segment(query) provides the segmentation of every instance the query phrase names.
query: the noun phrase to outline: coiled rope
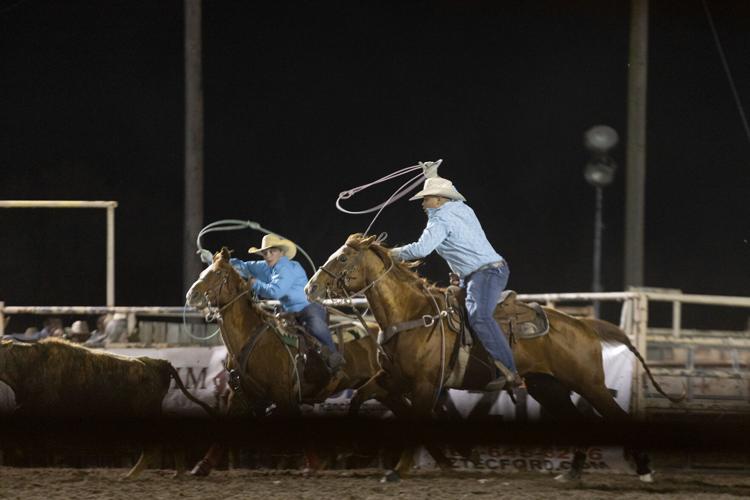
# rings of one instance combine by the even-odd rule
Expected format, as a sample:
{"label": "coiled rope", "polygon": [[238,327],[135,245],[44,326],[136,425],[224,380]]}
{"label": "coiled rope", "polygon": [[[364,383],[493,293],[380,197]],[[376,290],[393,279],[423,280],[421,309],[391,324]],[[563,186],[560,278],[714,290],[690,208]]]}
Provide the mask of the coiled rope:
{"label": "coiled rope", "polygon": [[[436,175],[437,167],[441,164],[442,158],[434,162],[419,162],[418,164],[403,168],[374,181],[342,192],[339,195],[336,201],[336,205],[337,209],[347,214],[356,215],[370,213],[377,210],[377,212],[366,229],[363,234],[367,235],[378,217],[384,208],[400,199],[418,187],[426,177],[425,172],[430,171]],[[420,173],[399,187],[387,200],[380,204],[365,210],[357,211],[352,211],[345,209],[341,206],[341,201],[350,198],[357,193],[378,184],[412,172],[420,169]]]}

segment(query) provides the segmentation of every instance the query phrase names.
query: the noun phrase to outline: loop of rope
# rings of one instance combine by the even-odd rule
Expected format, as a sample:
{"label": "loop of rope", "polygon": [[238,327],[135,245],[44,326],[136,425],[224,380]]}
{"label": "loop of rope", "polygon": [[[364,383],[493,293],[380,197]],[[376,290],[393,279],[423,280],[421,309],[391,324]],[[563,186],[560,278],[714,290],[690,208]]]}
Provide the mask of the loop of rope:
{"label": "loop of rope", "polygon": [[[385,201],[378,205],[365,210],[357,211],[352,211],[345,209],[341,206],[341,200],[348,199],[357,193],[378,184],[417,170],[423,170],[424,164],[419,162],[418,164],[403,168],[374,181],[339,193],[336,203],[337,210],[352,215],[360,215],[377,211],[377,212],[366,229],[363,234],[367,235],[375,222],[384,208],[400,199],[412,191],[420,185],[425,178],[425,174],[421,172],[402,185]],[[442,160],[431,163],[436,170]]]}
{"label": "loop of rope", "polygon": [[218,328],[211,334],[205,337],[201,337],[197,336],[192,333],[190,328],[187,328],[187,324],[186,313],[189,306],[186,302],[183,308],[183,313],[182,318],[184,323],[180,326],[184,328],[188,335],[195,340],[203,341],[207,341],[211,339],[216,336],[220,332],[220,328]]}
{"label": "loop of rope", "polygon": [[[263,227],[257,222],[247,220],[229,219],[216,221],[211,223],[202,228],[197,237],[196,244],[198,249],[196,253],[201,255],[202,261],[204,252],[210,255],[210,252],[202,247],[201,240],[202,236],[210,232],[219,231],[225,231],[245,229],[251,229],[262,232],[266,234],[274,234],[285,239],[289,239],[278,233],[267,229]],[[311,267],[313,275],[318,270],[313,261],[304,249],[299,245],[295,243],[296,247],[307,260]],[[210,266],[210,262],[203,261]]]}
{"label": "loop of rope", "polygon": [[430,298],[440,319],[438,320],[440,325],[441,333],[441,356],[440,373],[438,386],[433,398],[433,402],[432,406],[433,410],[438,401],[443,390],[444,384],[446,382],[445,369],[445,362],[446,364],[445,356],[446,348],[445,329],[443,319],[448,318],[447,311],[448,305],[446,301],[446,311],[441,311],[439,306],[434,296],[427,287],[423,284],[424,291]]}

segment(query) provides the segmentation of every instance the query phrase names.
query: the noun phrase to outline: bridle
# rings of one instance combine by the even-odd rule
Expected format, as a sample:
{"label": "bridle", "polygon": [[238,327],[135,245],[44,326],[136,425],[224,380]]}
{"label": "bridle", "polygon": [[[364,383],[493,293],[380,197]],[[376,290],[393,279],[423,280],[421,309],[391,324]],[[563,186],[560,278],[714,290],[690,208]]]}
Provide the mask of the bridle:
{"label": "bridle", "polygon": [[[207,306],[208,311],[206,315],[206,320],[211,321],[215,319],[221,319],[223,311],[240,298],[250,292],[250,288],[249,287],[235,296],[222,306],[212,304],[209,295],[213,293],[214,297],[219,297],[224,286],[228,284],[229,276],[229,272],[225,270],[219,271],[212,271],[220,273],[219,283],[203,293]],[[204,281],[202,278],[197,281]]]}
{"label": "bridle", "polygon": [[[219,282],[203,293],[207,306],[208,311],[205,317],[208,322],[216,319],[221,323],[223,311],[242,297],[252,291],[250,287],[238,293],[225,304],[221,306],[212,304],[209,295],[213,295],[218,300],[224,286],[228,284],[230,271],[223,269],[210,271],[219,274]],[[274,323],[263,318],[260,323],[250,335],[247,341],[240,350],[239,354],[233,356],[237,367],[244,367],[248,362],[256,344],[264,333],[270,329],[274,331],[281,337],[282,334]],[[293,355],[288,345],[282,343],[290,357],[296,381],[291,390],[296,393],[298,402],[302,401],[302,390],[299,371],[297,364],[297,357]],[[230,385],[235,392],[241,392],[244,368],[236,368],[230,371]],[[205,283],[205,279],[201,278],[197,281]],[[252,295],[250,300],[257,301]]]}
{"label": "bridle", "polygon": [[[350,294],[348,290],[348,283],[350,279],[349,273],[359,269],[364,256],[364,251],[370,248],[358,248],[347,244],[347,246],[357,253],[350,264],[344,266],[338,274],[337,274],[326,268],[326,265],[320,266],[319,269],[331,277],[334,281],[336,288],[342,292],[348,299],[359,296],[372,287],[393,269],[394,265],[394,259],[388,254],[389,264],[387,269],[379,276],[363,288],[356,292]],[[342,263],[346,262],[347,256],[342,254],[336,259]]]}

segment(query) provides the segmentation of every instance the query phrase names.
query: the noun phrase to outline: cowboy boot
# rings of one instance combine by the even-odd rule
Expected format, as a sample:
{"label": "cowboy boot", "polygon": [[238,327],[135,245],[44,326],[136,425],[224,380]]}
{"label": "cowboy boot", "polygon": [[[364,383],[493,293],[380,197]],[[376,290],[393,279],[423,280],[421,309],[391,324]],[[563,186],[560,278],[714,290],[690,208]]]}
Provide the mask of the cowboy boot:
{"label": "cowboy boot", "polygon": [[497,360],[494,360],[495,365],[499,373],[498,377],[491,381],[485,386],[485,390],[490,391],[499,391],[507,388],[509,390],[520,385],[520,377],[509,370],[504,364]]}
{"label": "cowboy boot", "polygon": [[326,363],[331,373],[332,374],[336,374],[346,362],[343,356],[338,351],[334,351],[327,357]]}

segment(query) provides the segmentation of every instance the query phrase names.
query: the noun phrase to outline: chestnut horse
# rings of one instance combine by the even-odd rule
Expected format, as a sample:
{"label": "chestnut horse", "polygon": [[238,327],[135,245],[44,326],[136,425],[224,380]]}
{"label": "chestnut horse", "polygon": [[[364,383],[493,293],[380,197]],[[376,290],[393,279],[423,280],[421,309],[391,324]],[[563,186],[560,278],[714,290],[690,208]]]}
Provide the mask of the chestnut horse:
{"label": "chestnut horse", "polygon": [[[319,299],[326,295],[349,296],[364,292],[374,316],[384,332],[396,325],[408,327],[382,345],[385,355],[382,361],[383,369],[358,391],[350,406],[354,409],[376,391],[397,416],[426,417],[431,415],[441,388],[477,389],[452,382],[450,360],[459,339],[457,334],[439,324],[447,322],[438,315],[448,309],[442,290],[430,284],[410,269],[415,265],[395,261],[375,237],[352,234],[347,240],[314,275],[305,290],[312,299]],[[540,403],[551,416],[570,420],[582,417],[570,400],[570,391],[575,391],[588,401],[605,420],[624,421],[631,418],[616,402],[605,385],[601,340],[625,343],[643,364],[657,390],[674,402],[679,400],[666,395],[654,380],[645,362],[622,330],[606,322],[596,320],[582,321],[551,308],[544,308],[549,321],[549,334],[531,339],[522,339],[514,342],[512,348],[517,367],[530,395]],[[385,479],[395,481],[409,472],[413,464],[413,451],[406,449],[395,470],[388,472]],[[633,452],[637,470],[642,481],[652,481],[647,455],[641,452]],[[586,455],[578,450],[571,472],[558,478],[562,480],[578,478]],[[487,363],[487,381],[495,375]],[[422,325],[414,319],[433,317]],[[444,457],[435,456],[440,465],[445,465]]]}
{"label": "chestnut horse", "polygon": [[[299,414],[299,406],[303,403],[311,404],[324,401],[328,396],[345,389],[358,387],[370,379],[379,369],[377,357],[377,343],[371,331],[363,337],[346,343],[343,352],[346,364],[334,377],[330,375],[323,361],[313,352],[308,352],[306,366],[298,364],[299,345],[295,346],[294,335],[284,323],[248,298],[251,289],[230,263],[230,251],[225,247],[214,255],[212,265],[205,269],[186,295],[188,305],[203,310],[217,319],[223,341],[228,350],[231,367],[239,373],[238,385],[229,402],[227,413],[230,417],[265,411],[271,404],[275,405],[274,414],[281,416],[294,416]],[[225,449],[216,443],[193,470],[193,475],[207,475]]]}

